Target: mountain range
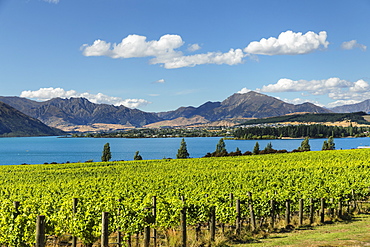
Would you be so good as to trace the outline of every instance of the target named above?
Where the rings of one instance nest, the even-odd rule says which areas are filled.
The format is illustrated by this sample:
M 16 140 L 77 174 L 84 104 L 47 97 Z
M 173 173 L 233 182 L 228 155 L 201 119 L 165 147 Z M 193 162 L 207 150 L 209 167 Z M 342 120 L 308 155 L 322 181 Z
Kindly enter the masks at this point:
M 137 109 L 131 109 L 124 106 L 116 106 L 105 104 L 95 104 L 84 98 L 74 98 L 66 99 L 56 98 L 43 102 L 33 101 L 25 98 L 15 97 L 0 97 L 0 101 L 1 101 L 34 118 L 38 119 L 47 125 L 55 127 L 75 125 L 90 125 L 96 123 L 117 124 L 128 127 L 139 127 L 149 123 L 157 122 L 163 120 L 155 114 L 151 113 L 147 113 Z
M 331 112 L 330 110 L 317 106 L 311 103 L 305 103 L 296 105 L 288 103 L 270 96 L 251 91 L 244 94 L 234 94 L 221 102 L 208 102 L 198 107 L 182 107 L 174 111 L 164 112 L 158 113 L 158 116 L 166 120 L 173 119 L 180 117 L 184 117 L 189 118 L 197 115 L 201 116 L 210 121 L 216 121 L 235 118 L 260 118 L 278 116 L 294 113 L 308 112 L 313 113 L 327 113 Z
M 155 113 L 145 112 L 137 109 L 133 109 L 122 106 L 116 106 L 105 104 L 95 104 L 84 98 L 71 98 L 67 99 L 55 98 L 44 102 L 40 102 L 18 97 L 0 97 L 0 101 L 13 107 L 24 114 L 39 120 L 45 124 L 52 127 L 59 128 L 66 131 L 107 130 L 112 130 L 150 126 L 180 126 L 196 124 L 210 124 L 218 121 L 224 124 L 228 121 L 240 119 L 262 118 L 280 116 L 288 114 L 303 113 L 324 113 L 337 112 L 370 111 L 370 100 L 358 104 L 328 109 L 317 106 L 311 103 L 306 103 L 294 105 L 283 101 L 276 98 L 252 91 L 244 94 L 234 94 L 220 102 L 207 102 L 198 107 L 189 106 L 187 107 L 181 107 L 173 111 Z

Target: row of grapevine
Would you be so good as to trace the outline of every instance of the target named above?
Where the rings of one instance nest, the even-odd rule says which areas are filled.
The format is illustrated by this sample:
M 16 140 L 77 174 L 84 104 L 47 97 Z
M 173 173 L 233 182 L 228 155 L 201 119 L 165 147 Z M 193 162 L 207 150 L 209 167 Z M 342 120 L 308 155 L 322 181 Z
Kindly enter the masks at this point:
M 229 195 L 230 203 L 228 213 L 234 210 L 232 220 L 228 223 L 222 220 L 222 216 L 225 210 L 221 211 L 215 206 L 206 205 L 208 214 L 201 222 L 193 223 L 192 227 L 196 226 L 196 240 L 201 234 L 201 228 L 206 226 L 210 232 L 210 242 L 214 241 L 216 232 L 216 225 L 220 227 L 219 232 L 225 233 L 225 227 L 235 232 L 235 234 L 239 235 L 243 227 L 250 231 L 254 231 L 262 229 L 270 229 L 274 228 L 276 223 L 282 220 L 285 221 L 285 227 L 293 227 L 292 218 L 297 218 L 295 226 L 300 226 L 304 225 L 304 220 L 307 226 L 314 223 L 316 217 L 320 223 L 324 223 L 326 215 L 329 219 L 340 218 L 344 216 L 348 217 L 354 210 L 360 212 L 364 209 L 356 202 L 369 198 L 358 198 L 352 190 L 352 195 L 345 201 L 340 200 L 336 202 L 333 197 L 326 202 L 324 197 L 319 200 L 315 200 L 311 198 L 308 200 L 300 199 L 298 205 L 298 211 L 292 211 L 294 205 L 291 200 L 286 200 L 284 205 L 273 200 L 269 201 L 268 214 L 261 215 L 255 210 L 257 205 L 252 200 L 252 194 L 248 192 L 249 200 L 245 202 L 241 202 L 238 198 L 233 204 L 233 194 Z M 116 239 L 115 243 L 120 246 L 124 244 L 123 239 L 128 246 L 131 246 L 131 234 L 136 234 L 143 233 L 144 237 L 144 247 L 149 247 L 151 239 L 150 232 L 151 227 L 153 230 L 153 246 L 157 246 L 159 238 L 157 232 L 163 230 L 156 225 L 157 219 L 157 199 L 154 195 L 152 199 L 152 204 L 151 208 L 146 208 L 146 214 L 142 217 L 143 223 L 136 228 L 134 232 L 129 233 L 128 228 L 121 228 L 125 226 L 121 223 L 127 216 L 119 206 L 114 214 L 106 212 L 102 212 L 102 222 L 100 231 L 101 237 L 101 246 L 108 246 L 109 242 L 109 236 L 116 232 Z M 177 225 L 181 227 L 182 242 L 181 246 L 186 246 L 187 242 L 187 238 L 188 218 L 194 220 L 193 209 L 192 205 L 187 205 L 184 198 L 182 197 L 183 205 L 177 218 Z M 45 246 L 47 225 L 45 216 L 38 216 L 36 224 L 36 246 L 41 247 Z M 74 197 L 73 201 L 72 214 L 76 215 L 79 210 L 78 199 Z M 13 219 L 18 218 L 20 202 L 14 202 L 14 211 Z M 78 238 L 72 235 L 71 242 L 72 247 L 77 247 Z M 119 204 L 123 200 L 118 200 Z M 87 244 L 92 246 L 92 242 Z
M 325 198 L 334 200 L 332 205 L 351 200 L 354 189 L 357 199 L 367 198 L 370 174 L 368 160 L 369 150 L 340 150 L 334 151 L 265 155 L 255 156 L 176 160 L 165 160 L 48 165 L 0 166 L 0 244 L 11 246 L 30 246 L 35 240 L 35 220 L 38 215 L 45 215 L 46 234 L 60 236 L 68 233 L 86 244 L 94 242 L 101 236 L 101 212 L 109 212 L 109 233 L 120 229 L 128 235 L 135 235 L 147 226 L 159 230 L 164 230 L 178 227 L 181 209 L 187 207 L 187 225 L 196 225 L 203 222 L 208 222 L 211 209 L 215 207 L 218 224 L 234 225 L 237 217 L 235 206 L 230 206 L 237 198 L 241 203 L 241 218 L 249 218 L 249 201 L 253 201 L 254 213 L 257 219 L 266 218 L 270 213 L 271 199 L 275 202 L 276 212 L 281 215 L 285 207 L 286 200 L 290 199 L 292 212 L 298 212 L 299 199 L 304 199 L 305 210 L 309 210 L 308 198 Z M 152 199 L 155 195 L 157 199 L 157 213 L 155 223 L 147 223 L 151 215 Z M 78 198 L 78 206 L 74 212 L 71 198 Z M 13 201 L 19 201 L 20 205 L 16 210 Z M 253 193 L 250 198 L 247 192 Z M 229 197 L 233 192 L 233 200 Z

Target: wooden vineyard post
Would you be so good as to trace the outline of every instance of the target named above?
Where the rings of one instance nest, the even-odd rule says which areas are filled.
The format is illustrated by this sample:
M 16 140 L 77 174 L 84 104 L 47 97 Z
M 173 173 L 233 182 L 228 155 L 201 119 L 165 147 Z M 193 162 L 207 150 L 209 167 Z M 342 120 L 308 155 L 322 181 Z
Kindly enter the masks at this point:
M 304 204 L 303 199 L 300 199 L 299 202 L 299 226 L 302 226 L 303 224 L 303 210 Z
M 334 217 L 334 207 L 333 209 L 334 202 L 334 198 L 330 198 L 330 210 L 329 208 L 330 217 Z
M 342 203 L 341 198 L 338 203 L 338 210 L 337 215 L 340 219 L 342 217 L 343 211 Z
M 150 243 L 150 228 L 149 226 L 145 226 L 144 229 L 144 247 L 149 247 Z
M 72 200 L 73 206 L 73 215 L 74 217 L 77 212 L 77 208 L 78 200 L 77 198 L 73 198 L 73 202 Z M 76 247 L 77 245 L 77 237 L 73 236 L 72 237 L 72 247 Z
M 275 218 L 275 203 L 273 199 L 271 199 L 270 202 L 271 212 L 270 210 L 271 222 L 270 221 L 271 228 L 274 228 Z
M 15 211 L 15 219 L 19 214 L 19 210 L 20 202 L 18 201 L 14 201 L 13 203 Z
M 157 223 L 156 222 L 157 208 L 157 203 L 156 196 L 153 196 L 152 199 L 152 210 L 153 220 L 153 224 Z M 153 231 L 153 239 L 154 247 L 158 246 L 157 245 L 157 232 L 154 226 Z
M 108 222 L 109 213 L 107 212 L 102 212 L 102 226 L 101 243 L 101 247 L 108 247 L 108 237 L 109 235 L 108 228 L 109 220 Z
M 118 247 L 121 247 L 122 245 L 121 240 L 122 242 L 120 228 L 119 226 L 117 229 L 117 243 Z M 120 217 L 120 208 L 119 206 L 121 205 L 119 205 L 117 209 L 117 216 Z M 121 203 L 122 199 L 117 199 L 117 202 L 120 204 Z
M 211 210 L 210 225 L 210 238 L 211 242 L 215 241 L 216 225 L 216 213 L 215 206 L 212 206 Z
M 320 223 L 324 223 L 325 219 L 325 199 L 323 198 L 321 198 L 321 202 L 320 215 Z
M 145 219 L 146 226 L 144 228 L 144 247 L 149 247 L 150 245 L 150 230 L 151 232 L 149 224 L 150 222 L 150 217 L 146 216 Z M 147 212 L 150 208 L 145 208 Z M 152 212 L 153 211 L 149 212 L 152 213 Z
M 231 209 L 234 205 L 234 197 L 233 193 L 230 193 L 229 196 L 230 203 L 229 206 Z M 224 224 L 221 226 L 223 226 L 222 229 L 223 234 L 224 232 Z M 229 228 L 232 229 L 232 225 L 230 225 Z
M 45 245 L 45 216 L 43 215 L 39 215 L 38 217 L 37 215 L 36 228 L 36 247 L 44 247 Z
M 241 226 L 240 221 L 241 217 L 240 210 L 240 201 L 238 198 L 236 201 L 236 234 L 239 235 L 240 233 L 240 228 Z
M 290 223 L 290 201 L 288 198 L 286 201 L 286 208 L 285 219 L 286 225 L 287 227 Z
M 248 192 L 249 202 L 250 217 L 251 223 L 251 230 L 254 231 L 257 229 L 256 224 L 256 222 L 254 212 L 253 206 L 252 193 L 250 192 Z
M 353 190 L 352 188 L 351 193 L 352 199 L 351 197 L 352 201 L 352 206 L 354 212 L 357 208 L 356 200 L 354 188 Z
M 234 199 L 233 193 L 230 193 L 229 196 L 230 202 L 229 207 L 233 207 Z
M 313 198 L 310 198 L 310 218 L 309 216 L 310 220 L 310 225 L 314 223 L 314 202 Z
M 183 207 L 182 211 L 181 209 L 181 225 L 182 241 L 182 245 L 180 246 L 185 247 L 186 247 L 187 243 L 187 231 L 186 226 L 187 228 L 186 223 L 186 207 Z

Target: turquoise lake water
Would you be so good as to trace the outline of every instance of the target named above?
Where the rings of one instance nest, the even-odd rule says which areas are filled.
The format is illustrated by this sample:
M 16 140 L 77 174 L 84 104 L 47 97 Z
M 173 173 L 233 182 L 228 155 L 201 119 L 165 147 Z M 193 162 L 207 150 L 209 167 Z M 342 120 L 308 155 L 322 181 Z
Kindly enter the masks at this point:
M 100 161 L 104 143 L 110 143 L 112 155 L 112 160 L 132 160 L 136 151 L 140 151 L 140 155 L 146 160 L 150 159 L 175 158 L 182 138 L 152 138 L 138 139 L 116 138 L 69 138 L 47 137 L 19 137 L 15 138 L 0 138 L 0 165 L 19 164 L 39 164 L 55 162 L 61 163 L 70 162 L 84 162 L 88 160 Z M 214 151 L 220 138 L 218 137 L 197 137 L 193 138 L 185 138 L 188 151 L 191 157 L 196 158 L 203 157 L 206 153 Z M 290 151 L 299 147 L 303 139 L 296 139 L 292 140 L 258 140 L 261 150 L 271 141 L 274 149 L 285 149 Z M 334 140 L 337 149 L 351 149 L 360 146 L 370 145 L 370 138 L 338 138 Z M 235 151 L 237 147 L 243 152 L 248 151 L 252 151 L 256 141 L 254 140 L 225 140 L 227 152 Z M 321 150 L 324 139 L 310 139 L 311 150 Z

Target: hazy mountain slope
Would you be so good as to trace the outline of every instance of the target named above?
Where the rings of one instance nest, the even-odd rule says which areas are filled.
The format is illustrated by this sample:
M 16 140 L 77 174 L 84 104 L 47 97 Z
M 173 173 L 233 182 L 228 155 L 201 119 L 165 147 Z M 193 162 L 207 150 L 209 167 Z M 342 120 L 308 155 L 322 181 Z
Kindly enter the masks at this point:
M 207 102 L 198 107 L 191 107 L 193 106 L 185 107 L 181 107 L 176 110 L 167 112 L 162 112 L 158 113 L 158 116 L 165 119 L 175 119 L 180 117 L 191 118 L 198 115 L 208 118 L 210 118 L 213 113 L 213 110 L 221 105 L 221 102 Z
M 38 120 L 30 117 L 10 106 L 0 101 L 0 136 L 48 136 L 61 135 L 65 134 L 63 131 L 49 127 Z
M 365 101 L 355 104 L 354 104 L 339 106 L 329 109 L 332 110 L 334 112 L 338 113 L 342 113 L 359 112 L 363 112 L 370 113 L 370 100 L 365 100 Z

